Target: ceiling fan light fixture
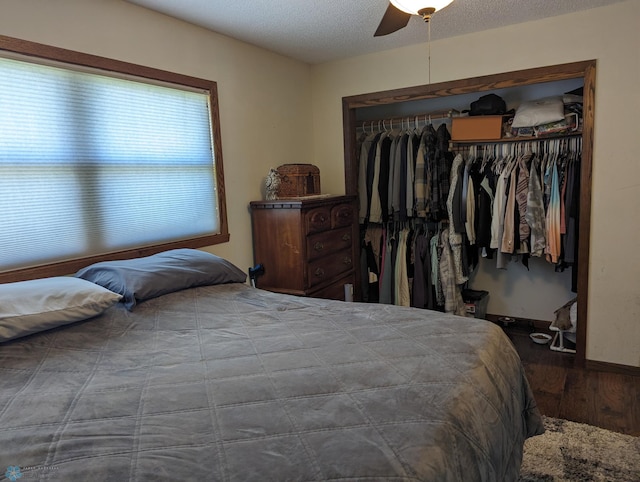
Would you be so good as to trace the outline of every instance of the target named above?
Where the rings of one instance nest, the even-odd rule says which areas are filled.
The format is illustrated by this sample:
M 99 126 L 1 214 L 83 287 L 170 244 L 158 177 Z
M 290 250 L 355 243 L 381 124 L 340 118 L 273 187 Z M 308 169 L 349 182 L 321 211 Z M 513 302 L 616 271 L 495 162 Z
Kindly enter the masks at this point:
M 390 3 L 394 5 L 398 9 L 409 14 L 422 16 L 427 18 L 435 12 L 449 5 L 454 0 L 390 0 Z

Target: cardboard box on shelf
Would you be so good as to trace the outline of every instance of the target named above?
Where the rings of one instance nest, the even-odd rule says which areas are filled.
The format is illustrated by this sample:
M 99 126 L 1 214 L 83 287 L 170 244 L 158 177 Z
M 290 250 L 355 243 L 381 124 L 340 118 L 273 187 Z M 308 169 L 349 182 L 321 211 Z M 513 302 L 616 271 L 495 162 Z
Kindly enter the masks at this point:
M 451 132 L 452 141 L 493 140 L 498 140 L 502 138 L 503 132 L 503 127 L 506 117 L 501 115 L 487 115 L 485 116 L 453 117 L 452 121 L 452 134 Z

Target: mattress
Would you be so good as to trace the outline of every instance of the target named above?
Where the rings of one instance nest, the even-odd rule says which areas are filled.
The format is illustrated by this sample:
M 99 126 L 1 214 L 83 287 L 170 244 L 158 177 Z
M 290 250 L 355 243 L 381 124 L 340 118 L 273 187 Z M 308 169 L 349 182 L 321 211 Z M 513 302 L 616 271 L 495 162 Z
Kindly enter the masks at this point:
M 276 294 L 236 283 L 187 289 L 140 303 L 130 313 L 119 303 L 93 319 L 0 344 L 0 479 L 72 480 L 111 481 L 135 480 L 288 481 L 337 480 L 437 481 L 517 481 L 525 438 L 543 432 L 542 422 L 517 353 L 500 328 L 490 322 L 417 309 L 305 298 Z

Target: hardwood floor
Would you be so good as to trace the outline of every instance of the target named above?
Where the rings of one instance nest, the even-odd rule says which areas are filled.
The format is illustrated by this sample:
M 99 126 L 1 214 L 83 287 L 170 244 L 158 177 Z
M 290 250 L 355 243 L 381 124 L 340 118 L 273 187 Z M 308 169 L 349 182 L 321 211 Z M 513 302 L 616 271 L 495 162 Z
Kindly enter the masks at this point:
M 525 322 L 513 326 L 503 327 L 519 353 L 538 405 L 542 414 L 549 416 L 592 425 L 618 432 L 640 437 L 640 375 L 616 373 L 574 367 L 574 354 L 555 352 L 549 349 L 549 345 L 540 345 L 533 343 L 529 336 L 532 331 L 542 331 L 533 328 Z

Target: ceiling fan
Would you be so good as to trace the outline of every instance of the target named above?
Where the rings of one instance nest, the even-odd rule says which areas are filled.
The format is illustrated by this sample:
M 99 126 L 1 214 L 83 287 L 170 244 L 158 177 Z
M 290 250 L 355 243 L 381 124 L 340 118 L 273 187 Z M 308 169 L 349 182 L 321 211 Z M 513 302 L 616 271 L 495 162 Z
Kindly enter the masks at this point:
M 375 36 L 382 36 L 390 34 L 404 28 L 408 23 L 412 15 L 420 15 L 427 23 L 434 12 L 443 8 L 450 4 L 454 0 L 390 0 L 388 7 L 374 35 Z

